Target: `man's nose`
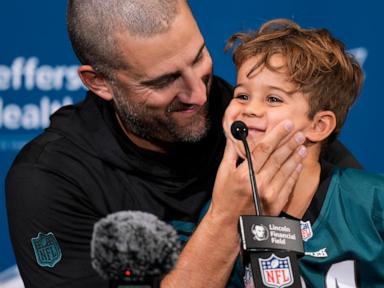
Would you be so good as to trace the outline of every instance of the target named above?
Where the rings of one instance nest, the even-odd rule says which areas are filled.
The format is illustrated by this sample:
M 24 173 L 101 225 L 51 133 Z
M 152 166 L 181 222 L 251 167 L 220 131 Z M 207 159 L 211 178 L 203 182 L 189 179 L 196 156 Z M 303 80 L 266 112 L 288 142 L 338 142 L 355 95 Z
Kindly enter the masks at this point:
M 181 102 L 188 104 L 192 104 L 196 105 L 201 106 L 205 104 L 207 100 L 207 84 L 204 80 L 204 75 L 200 75 L 195 71 L 191 68 L 192 69 L 187 70 L 182 77 L 184 85 L 183 89 L 178 96 Z

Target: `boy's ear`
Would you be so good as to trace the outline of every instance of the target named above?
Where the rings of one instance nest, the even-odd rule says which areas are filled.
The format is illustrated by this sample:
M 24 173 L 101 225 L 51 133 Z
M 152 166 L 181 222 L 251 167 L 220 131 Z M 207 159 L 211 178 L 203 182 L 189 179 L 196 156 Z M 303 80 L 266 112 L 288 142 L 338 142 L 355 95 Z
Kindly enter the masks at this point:
M 310 127 L 306 132 L 306 137 L 309 141 L 314 142 L 320 142 L 326 139 L 334 130 L 336 126 L 336 117 L 333 111 L 321 111 L 317 112 L 313 118 L 312 123 Z
M 103 99 L 108 101 L 112 100 L 113 96 L 112 90 L 110 85 L 105 76 L 104 76 L 100 73 L 94 70 L 92 66 L 88 65 L 81 65 L 78 70 L 79 77 L 80 77 L 84 85 L 98 96 Z

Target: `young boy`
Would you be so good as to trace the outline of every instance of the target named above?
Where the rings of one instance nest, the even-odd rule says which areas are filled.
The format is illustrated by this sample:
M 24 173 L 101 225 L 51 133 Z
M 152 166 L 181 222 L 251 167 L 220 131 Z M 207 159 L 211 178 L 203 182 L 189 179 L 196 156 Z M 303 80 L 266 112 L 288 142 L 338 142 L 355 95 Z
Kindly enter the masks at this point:
M 299 179 L 290 197 L 284 201 L 282 212 L 301 220 L 305 251 L 305 255 L 300 261 L 301 274 L 306 287 L 384 287 L 384 176 L 353 169 L 342 169 L 331 165 L 323 160 L 321 151 L 327 143 L 337 137 L 351 107 L 359 93 L 363 79 L 362 71 L 355 59 L 346 52 L 343 44 L 332 37 L 327 30 L 303 29 L 291 20 L 278 19 L 267 22 L 256 32 L 234 34 L 229 41 L 228 48 L 234 47 L 233 58 L 238 70 L 237 83 L 232 101 L 227 109 L 223 124 L 229 141 L 234 141 L 238 155 L 244 159 L 245 155 L 242 142 L 234 139 L 230 132 L 230 125 L 237 120 L 243 121 L 249 128 L 248 141 L 252 150 L 264 134 L 283 119 L 292 119 L 295 131 L 302 131 L 306 140 L 301 153 L 308 153 L 304 160 Z

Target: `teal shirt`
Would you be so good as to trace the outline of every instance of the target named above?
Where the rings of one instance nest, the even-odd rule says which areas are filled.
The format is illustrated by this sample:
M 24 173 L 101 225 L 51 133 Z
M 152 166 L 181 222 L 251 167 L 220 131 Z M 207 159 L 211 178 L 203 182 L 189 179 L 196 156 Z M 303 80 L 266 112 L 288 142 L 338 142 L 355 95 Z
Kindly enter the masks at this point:
M 325 288 L 348 287 L 384 287 L 384 175 L 371 173 L 360 170 L 335 168 L 320 214 L 312 225 L 313 236 L 304 243 L 306 255 L 300 259 L 300 268 L 303 281 L 303 287 Z M 172 226 L 179 232 L 181 240 L 185 243 L 193 232 L 198 223 L 171 221 Z M 231 288 L 243 287 L 242 275 L 243 271 L 239 258 L 226 287 Z M 202 210 L 200 220 L 206 212 L 209 205 L 209 202 Z
M 304 245 L 307 255 L 300 260 L 301 273 L 308 287 L 314 287 L 318 288 L 327 287 L 384 287 L 384 175 L 370 173 L 360 170 L 335 168 L 324 202 L 319 215 L 312 227 L 313 235 Z M 309 256 L 308 253 L 318 252 L 322 251 L 318 257 Z

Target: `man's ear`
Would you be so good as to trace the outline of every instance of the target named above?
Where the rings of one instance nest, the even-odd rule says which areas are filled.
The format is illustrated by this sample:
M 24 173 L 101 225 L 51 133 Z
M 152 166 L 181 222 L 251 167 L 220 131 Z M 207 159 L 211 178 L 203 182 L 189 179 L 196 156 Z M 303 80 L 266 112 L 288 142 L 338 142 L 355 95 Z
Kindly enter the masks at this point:
M 321 111 L 317 112 L 313 118 L 312 123 L 309 128 L 306 132 L 306 137 L 309 141 L 314 142 L 320 142 L 327 138 L 334 130 L 336 126 L 336 117 L 333 111 Z
M 105 76 L 98 72 L 94 70 L 92 66 L 88 65 L 81 65 L 78 70 L 78 73 L 84 85 L 90 90 L 98 96 L 103 99 L 108 101 L 112 100 L 113 96 L 112 90 L 110 84 L 107 80 Z

